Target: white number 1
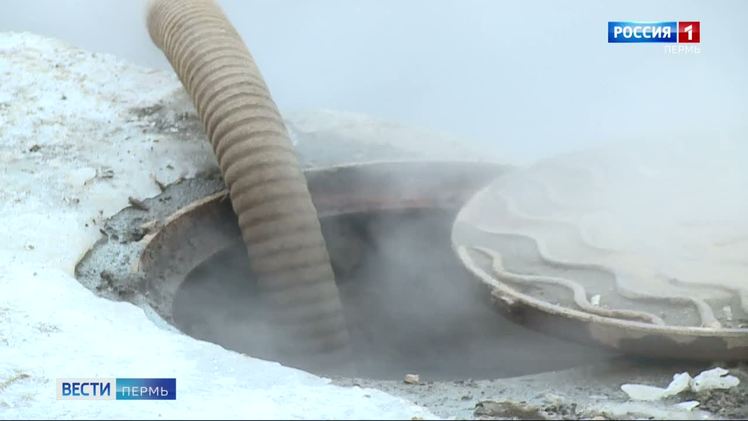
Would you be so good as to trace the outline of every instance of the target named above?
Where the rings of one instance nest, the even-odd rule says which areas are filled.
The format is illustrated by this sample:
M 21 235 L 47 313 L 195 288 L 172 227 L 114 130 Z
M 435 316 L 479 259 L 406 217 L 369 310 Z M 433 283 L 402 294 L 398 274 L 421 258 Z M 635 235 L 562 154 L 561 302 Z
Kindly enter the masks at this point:
M 693 30 L 692 25 L 689 25 L 684 28 L 685 33 L 686 32 L 687 32 L 687 36 L 689 41 L 692 41 L 693 34 Z

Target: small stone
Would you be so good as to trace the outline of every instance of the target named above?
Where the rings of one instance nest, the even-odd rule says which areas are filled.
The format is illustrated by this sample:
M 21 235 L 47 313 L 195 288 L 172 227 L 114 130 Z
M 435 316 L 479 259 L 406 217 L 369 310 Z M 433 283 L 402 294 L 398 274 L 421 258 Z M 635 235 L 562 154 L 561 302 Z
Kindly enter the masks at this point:
M 404 378 L 404 383 L 409 384 L 420 384 L 420 378 L 418 374 L 406 374 Z

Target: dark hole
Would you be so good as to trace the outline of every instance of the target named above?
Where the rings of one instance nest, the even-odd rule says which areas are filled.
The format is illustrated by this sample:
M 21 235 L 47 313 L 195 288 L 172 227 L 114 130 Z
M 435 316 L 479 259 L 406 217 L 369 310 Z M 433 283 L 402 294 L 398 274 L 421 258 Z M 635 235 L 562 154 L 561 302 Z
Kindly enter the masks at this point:
M 502 317 L 491 305 L 488 291 L 468 274 L 451 250 L 450 233 L 454 212 L 434 209 L 386 211 L 322 218 L 322 224 L 337 277 L 352 339 L 357 376 L 379 379 L 402 379 L 405 373 L 417 373 L 424 379 L 433 380 L 502 378 L 568 368 L 611 357 L 603 351 L 567 342 L 526 329 Z M 217 254 L 200 265 L 188 276 L 175 297 L 174 320 L 178 327 L 187 334 L 260 358 L 276 359 L 266 347 L 271 332 L 263 323 L 265 315 L 249 271 L 249 264 L 243 244 L 237 244 Z M 328 374 L 310 360 L 290 364 L 320 374 Z

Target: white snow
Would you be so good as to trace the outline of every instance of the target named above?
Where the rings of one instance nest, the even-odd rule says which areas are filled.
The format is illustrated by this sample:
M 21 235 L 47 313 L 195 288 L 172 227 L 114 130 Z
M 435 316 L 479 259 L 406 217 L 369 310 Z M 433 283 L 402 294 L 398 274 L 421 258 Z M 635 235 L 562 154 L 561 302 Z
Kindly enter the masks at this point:
M 52 40 L 29 34 L 2 33 L 0 43 L 0 418 L 375 418 L 435 417 L 411 402 L 374 390 L 333 386 L 327 379 L 246 356 L 155 326 L 136 305 L 102 299 L 80 285 L 73 276 L 74 264 L 99 237 L 99 223 L 127 205 L 127 197 L 149 197 L 159 192 L 152 175 L 166 182 L 216 166 L 207 143 L 199 138 L 182 139 L 167 130 L 157 134 L 142 132 L 142 123 L 127 110 L 163 102 L 176 109 L 192 109 L 175 76 L 127 64 L 111 56 L 89 53 Z M 67 377 L 176 377 L 177 401 L 97 401 L 77 402 L 56 400 L 56 379 Z

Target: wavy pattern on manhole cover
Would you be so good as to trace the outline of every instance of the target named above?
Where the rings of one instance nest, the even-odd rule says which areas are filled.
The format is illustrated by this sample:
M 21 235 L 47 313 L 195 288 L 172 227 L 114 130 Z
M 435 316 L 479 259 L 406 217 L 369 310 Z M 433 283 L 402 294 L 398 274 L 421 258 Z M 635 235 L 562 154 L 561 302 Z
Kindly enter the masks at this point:
M 658 327 L 748 335 L 748 180 L 748 170 L 740 161 L 746 155 L 746 147 L 705 148 L 689 145 L 678 148 L 649 147 L 646 155 L 638 149 L 620 147 L 568 155 L 544 161 L 500 178 L 474 196 L 458 215 L 453 232 L 453 241 L 469 268 L 478 270 L 513 290 L 557 307 L 600 317 Z

